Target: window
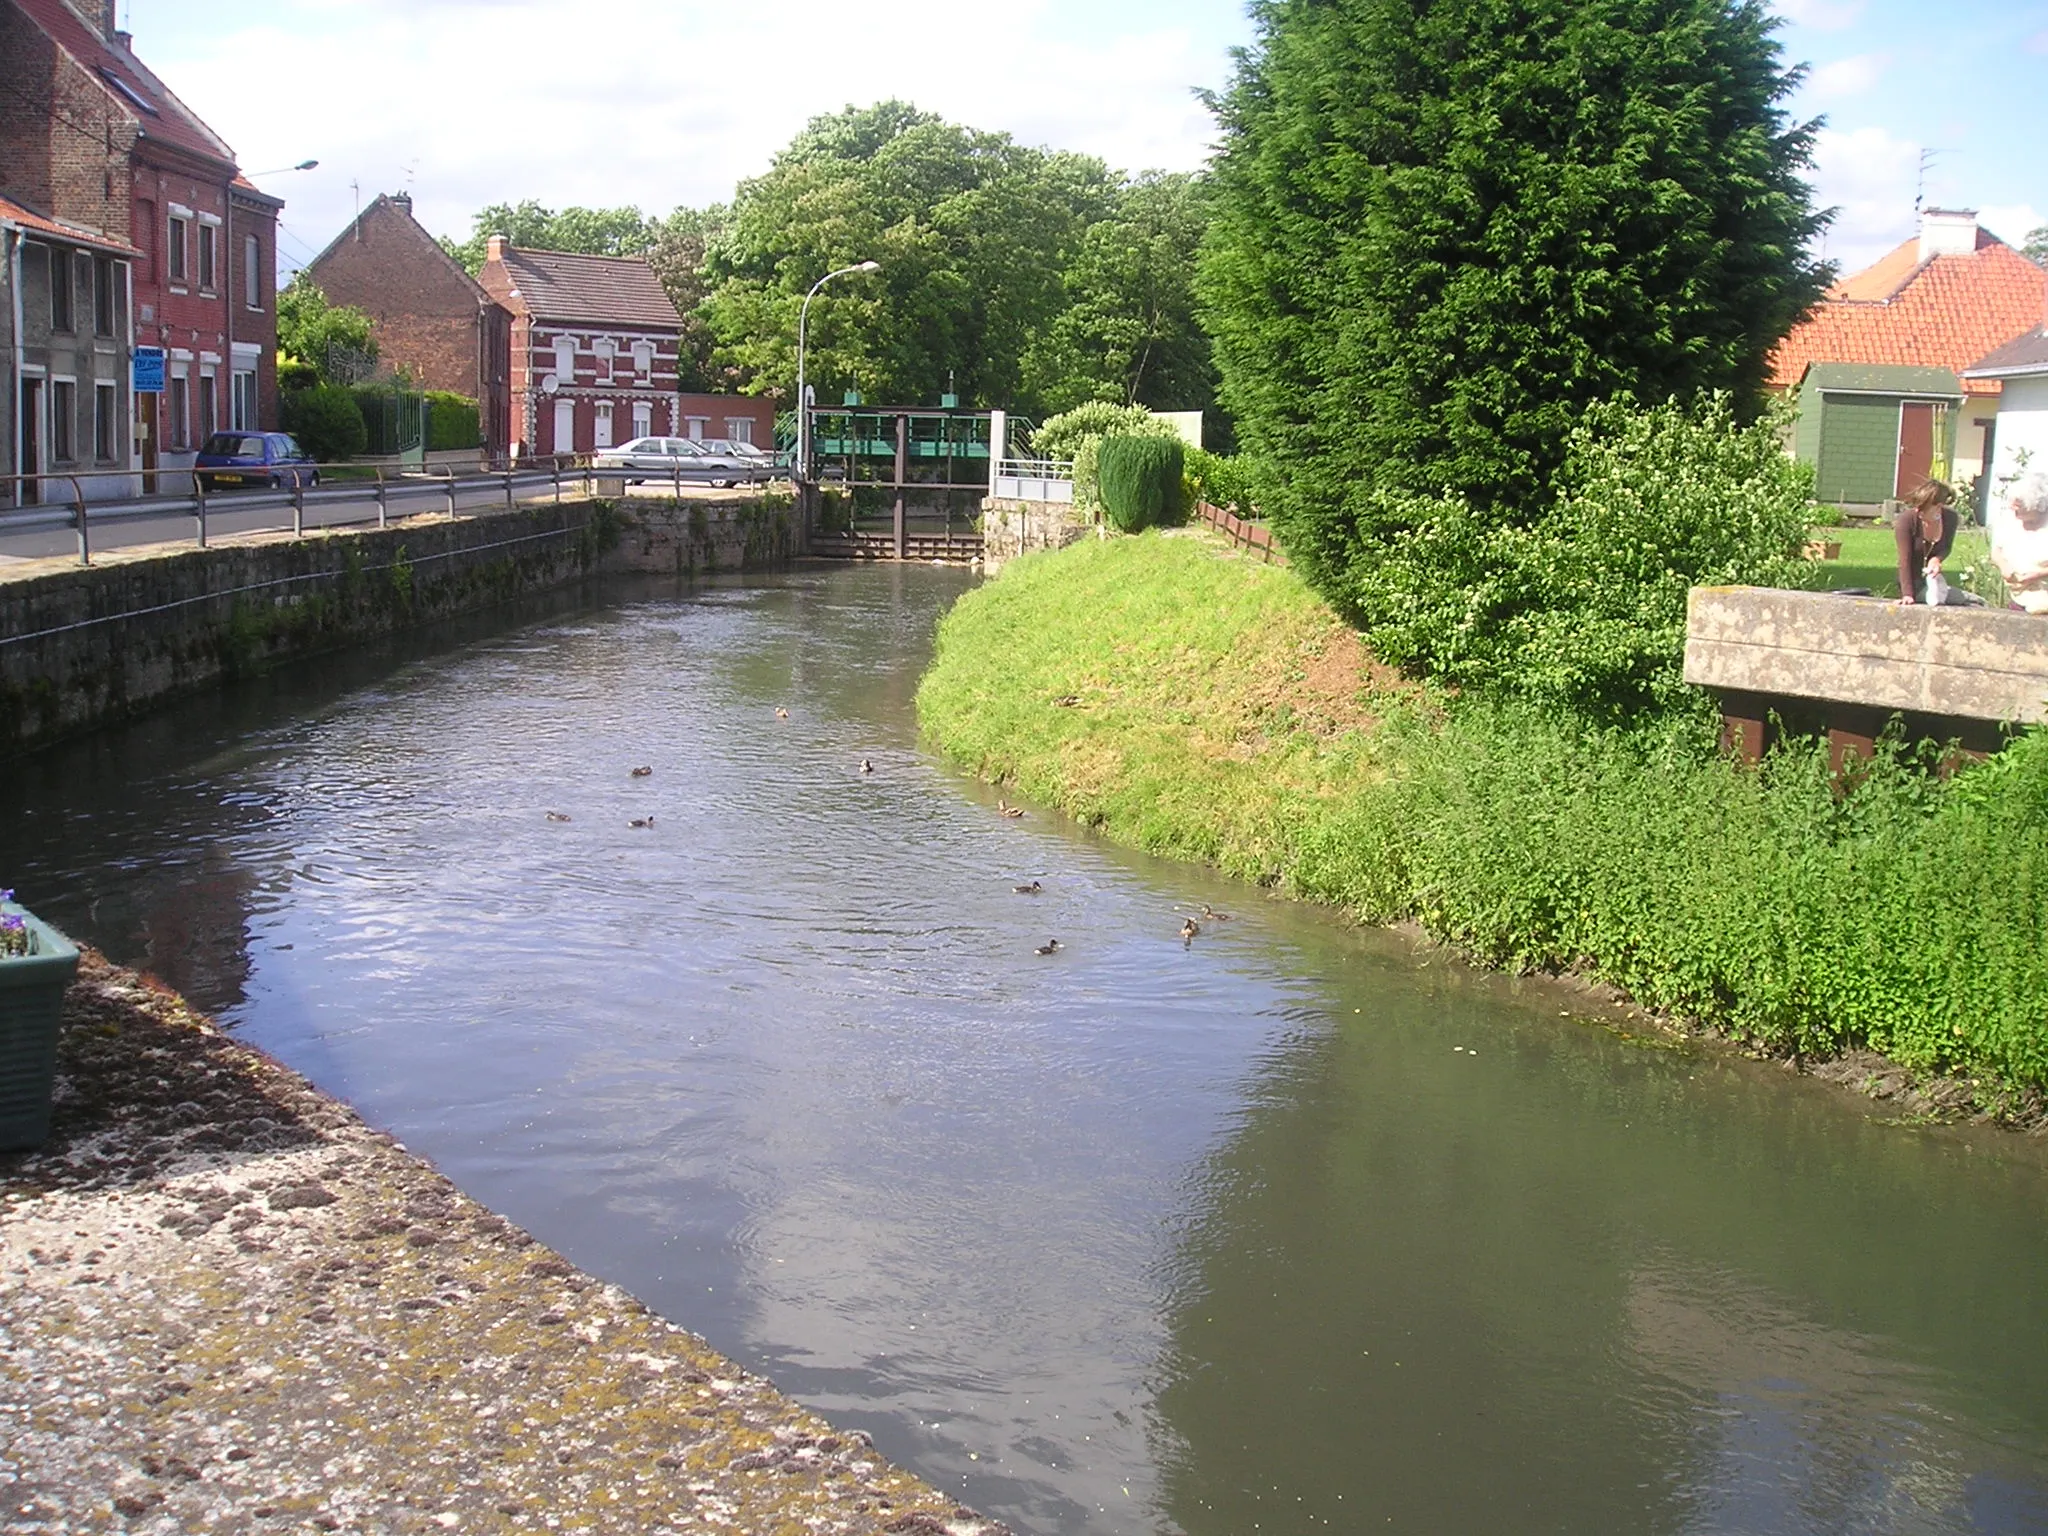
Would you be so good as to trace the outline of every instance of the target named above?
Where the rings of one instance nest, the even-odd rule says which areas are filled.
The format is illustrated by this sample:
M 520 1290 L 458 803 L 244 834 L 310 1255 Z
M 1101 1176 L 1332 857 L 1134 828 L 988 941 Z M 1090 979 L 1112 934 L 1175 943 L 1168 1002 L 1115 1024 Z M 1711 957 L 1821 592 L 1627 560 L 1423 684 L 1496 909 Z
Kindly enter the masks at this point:
M 100 382 L 95 384 L 94 445 L 95 458 L 102 463 L 116 459 L 119 436 L 118 407 L 116 386 L 110 382 Z
M 645 340 L 633 342 L 632 351 L 635 373 L 643 381 L 650 377 L 654 349 L 653 344 Z
M 237 429 L 253 429 L 255 425 L 255 390 L 256 376 L 253 371 L 237 369 L 231 374 L 230 425 Z
M 168 380 L 167 407 L 168 420 L 163 424 L 162 435 L 171 448 L 184 450 L 190 443 L 189 378 L 182 370 L 174 373 Z
M 96 336 L 109 337 L 115 335 L 116 297 L 115 286 L 117 274 L 113 259 L 98 256 L 92 264 L 94 314 L 94 332 Z
M 50 383 L 50 440 L 52 461 L 58 463 L 67 463 L 75 459 L 76 384 L 69 379 L 57 379 Z
M 199 377 L 199 397 L 198 402 L 199 418 L 198 435 L 202 440 L 212 435 L 217 427 L 217 376 L 212 370 L 202 370 Z
M 596 381 L 601 384 L 612 383 L 615 343 L 608 338 L 597 338 L 592 345 L 596 361 Z
M 189 219 L 174 212 L 168 219 L 167 232 L 167 264 L 170 283 L 177 284 L 187 281 L 188 269 L 187 234 Z
M 560 377 L 562 384 L 566 386 L 574 383 L 576 345 L 574 337 L 557 337 L 554 343 L 555 359 L 555 371 Z
M 726 418 L 726 438 L 733 443 L 752 444 L 754 421 L 750 418 Z
M 633 430 L 636 437 L 648 436 L 652 430 L 652 402 L 640 401 L 632 405 L 633 421 Z
M 216 271 L 218 227 L 212 223 L 202 222 L 198 230 L 198 285 L 203 292 L 213 292 L 216 286 Z
M 696 416 L 691 416 L 686 419 L 686 428 L 687 436 L 690 440 L 701 442 L 707 436 L 709 424 L 709 418 Z
M 601 449 L 609 447 L 613 444 L 613 409 L 612 402 L 598 402 L 596 406 L 594 448 Z
M 244 237 L 244 282 L 246 307 L 257 311 L 262 305 L 261 272 L 261 248 L 259 238 L 253 234 Z
M 51 250 L 49 265 L 51 324 L 53 331 L 68 332 L 74 330 L 73 299 L 74 287 L 72 261 L 67 253 Z

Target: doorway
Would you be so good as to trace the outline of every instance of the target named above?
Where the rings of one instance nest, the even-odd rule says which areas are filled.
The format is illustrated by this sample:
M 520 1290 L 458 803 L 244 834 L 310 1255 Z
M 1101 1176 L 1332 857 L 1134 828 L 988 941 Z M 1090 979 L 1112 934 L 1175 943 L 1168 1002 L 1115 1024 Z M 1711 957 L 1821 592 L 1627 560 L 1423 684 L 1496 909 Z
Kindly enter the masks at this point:
M 1901 404 L 1894 497 L 1906 499 L 1929 478 L 1933 466 L 1938 411 L 1945 415 L 1945 408 L 1933 402 L 1908 401 Z
M 43 379 L 24 375 L 21 381 L 18 441 L 20 445 L 18 473 L 25 477 L 39 476 L 44 472 L 43 433 Z M 32 478 L 25 478 L 18 482 L 18 504 L 40 504 L 43 498 L 40 482 Z
M 554 416 L 551 452 L 558 455 L 574 454 L 575 450 L 575 412 L 573 400 L 556 400 L 554 407 Z

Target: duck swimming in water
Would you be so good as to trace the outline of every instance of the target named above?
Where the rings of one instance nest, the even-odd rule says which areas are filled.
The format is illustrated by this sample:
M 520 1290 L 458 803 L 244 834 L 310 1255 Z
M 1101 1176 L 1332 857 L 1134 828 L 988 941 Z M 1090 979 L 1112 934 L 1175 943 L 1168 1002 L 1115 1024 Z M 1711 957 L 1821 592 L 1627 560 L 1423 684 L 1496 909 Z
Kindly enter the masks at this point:
M 1192 939 L 1199 934 L 1199 926 L 1192 917 L 1184 920 L 1183 924 L 1180 930 L 1180 936 L 1183 940 L 1184 946 L 1191 945 Z
M 1041 884 L 1036 878 L 1029 882 L 1013 886 L 1013 890 L 1019 894 L 1039 894 L 1043 888 Z
M 650 776 L 654 769 L 650 765 L 633 767 L 630 771 L 631 776 L 637 778 Z
M 1059 952 L 1063 946 L 1057 938 L 1051 938 L 1044 944 L 1036 947 L 1035 953 L 1041 956 L 1048 956 Z
M 863 774 L 871 774 L 875 771 L 871 760 L 863 758 L 860 765 L 860 772 Z
M 1203 918 L 1210 921 L 1219 922 L 1231 920 L 1231 913 L 1216 911 L 1205 903 L 1202 909 Z
M 1020 808 L 1009 807 L 1005 799 L 999 797 L 998 808 L 999 814 L 1008 818 L 1021 818 L 1025 812 Z
M 655 817 L 650 815 L 644 818 L 633 819 L 630 823 L 631 828 L 642 829 L 652 828 L 655 824 Z
M 789 711 L 784 707 L 778 705 L 775 709 L 775 717 L 779 720 L 788 720 L 790 717 Z
M 546 813 L 546 821 L 567 823 L 572 819 L 570 815 L 549 809 Z

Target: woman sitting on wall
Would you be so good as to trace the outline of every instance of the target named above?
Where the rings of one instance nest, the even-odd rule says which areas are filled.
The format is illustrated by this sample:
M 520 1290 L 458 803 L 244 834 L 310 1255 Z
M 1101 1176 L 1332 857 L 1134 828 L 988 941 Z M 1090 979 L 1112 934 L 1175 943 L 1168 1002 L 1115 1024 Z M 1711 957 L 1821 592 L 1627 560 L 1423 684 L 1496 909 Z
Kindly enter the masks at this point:
M 1929 479 L 1919 486 L 1894 519 L 1901 603 L 1967 603 L 1970 597 L 1950 587 L 1941 573 L 1942 562 L 1951 551 L 1957 525 L 1953 488 L 1940 480 Z

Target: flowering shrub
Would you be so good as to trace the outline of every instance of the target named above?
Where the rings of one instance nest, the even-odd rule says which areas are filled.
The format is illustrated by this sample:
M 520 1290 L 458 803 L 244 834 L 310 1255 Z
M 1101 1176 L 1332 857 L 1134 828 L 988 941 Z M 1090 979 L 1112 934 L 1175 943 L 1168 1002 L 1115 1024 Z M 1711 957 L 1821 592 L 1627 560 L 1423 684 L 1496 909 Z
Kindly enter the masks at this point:
M 5 907 L 13 902 L 14 891 L 0 889 L 0 958 L 22 957 L 30 954 L 30 938 L 24 917 L 20 913 L 4 911 Z

